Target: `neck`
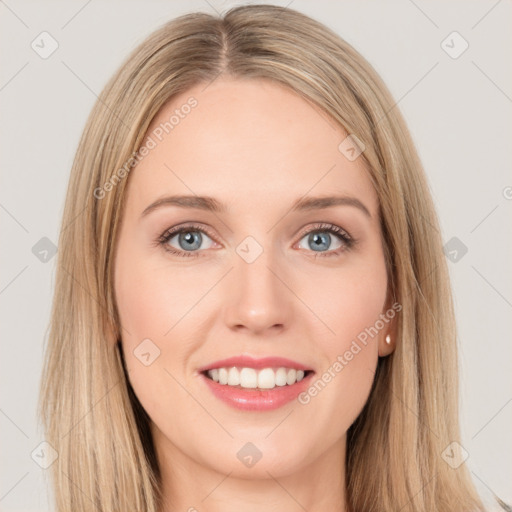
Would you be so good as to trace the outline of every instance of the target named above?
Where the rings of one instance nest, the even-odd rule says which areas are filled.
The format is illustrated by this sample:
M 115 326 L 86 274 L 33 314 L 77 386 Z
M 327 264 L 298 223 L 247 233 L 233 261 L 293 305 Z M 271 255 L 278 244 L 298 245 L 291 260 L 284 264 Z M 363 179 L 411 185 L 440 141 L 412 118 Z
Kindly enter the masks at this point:
M 263 456 L 248 472 L 234 455 L 231 464 L 227 460 L 219 461 L 207 454 L 185 453 L 167 439 L 153 424 L 152 429 L 160 468 L 163 501 L 160 512 L 239 512 L 254 511 L 260 507 L 269 512 L 277 511 L 318 512 L 328 510 L 346 512 L 345 467 L 346 435 L 324 453 L 309 462 L 305 452 L 294 464 L 284 466 L 277 447 L 274 456 Z M 242 446 L 234 446 L 232 451 L 235 455 Z

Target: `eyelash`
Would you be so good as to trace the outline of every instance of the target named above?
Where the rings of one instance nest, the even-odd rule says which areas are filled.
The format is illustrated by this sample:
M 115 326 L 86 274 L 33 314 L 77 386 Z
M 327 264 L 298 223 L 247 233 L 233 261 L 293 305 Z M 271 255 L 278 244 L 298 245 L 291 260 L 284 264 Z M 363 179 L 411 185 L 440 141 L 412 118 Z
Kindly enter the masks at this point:
M 333 234 L 339 238 L 344 245 L 336 250 L 315 253 L 314 257 L 322 257 L 341 256 L 342 253 L 353 248 L 357 241 L 353 238 L 344 230 L 338 226 L 328 223 L 317 223 L 310 229 L 303 231 L 299 237 L 299 241 L 307 235 L 314 232 L 328 232 Z M 172 228 L 167 230 L 157 238 L 155 245 L 160 245 L 165 250 L 173 255 L 189 257 L 198 257 L 200 251 L 180 251 L 168 245 L 169 240 L 178 234 L 182 233 L 198 231 L 214 239 L 207 229 L 197 224 L 190 224 L 176 228 Z

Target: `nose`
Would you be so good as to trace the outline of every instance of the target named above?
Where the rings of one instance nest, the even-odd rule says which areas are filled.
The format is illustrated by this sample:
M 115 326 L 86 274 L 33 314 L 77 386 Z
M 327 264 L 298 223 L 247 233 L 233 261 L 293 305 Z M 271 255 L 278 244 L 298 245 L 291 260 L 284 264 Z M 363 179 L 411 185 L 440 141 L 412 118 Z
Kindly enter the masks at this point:
M 273 331 L 278 332 L 288 328 L 292 316 L 293 300 L 297 300 L 289 286 L 287 276 L 268 251 L 265 251 L 250 263 L 235 253 L 234 268 L 226 281 L 225 321 L 227 326 L 233 330 L 261 335 Z

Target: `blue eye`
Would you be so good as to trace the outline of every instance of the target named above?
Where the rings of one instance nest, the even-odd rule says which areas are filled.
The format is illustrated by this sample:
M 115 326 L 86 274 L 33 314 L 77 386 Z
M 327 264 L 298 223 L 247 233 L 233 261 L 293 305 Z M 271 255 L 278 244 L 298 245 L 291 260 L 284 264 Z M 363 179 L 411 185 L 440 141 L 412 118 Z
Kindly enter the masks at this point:
M 301 240 L 306 239 L 306 242 L 315 254 L 315 256 L 335 256 L 340 255 L 343 251 L 348 250 L 352 247 L 355 241 L 348 233 L 339 227 L 332 224 L 320 224 L 313 229 L 308 230 Z M 330 247 L 333 241 L 332 234 L 339 245 L 332 250 Z
M 204 236 L 211 240 L 202 227 L 190 225 L 175 229 L 167 230 L 158 241 L 164 246 L 165 249 L 174 254 L 177 254 L 181 256 L 198 256 L 195 253 L 201 246 Z M 175 237 L 177 240 L 178 247 L 173 247 L 170 243 Z
M 316 224 L 301 234 L 300 242 L 305 239 L 315 257 L 320 256 L 341 256 L 342 253 L 352 248 L 356 241 L 344 230 L 336 225 L 325 223 Z M 156 241 L 159 244 L 167 251 L 174 255 L 188 257 L 195 257 L 200 255 L 200 249 L 205 237 L 210 240 L 210 244 L 202 249 L 211 248 L 214 243 L 212 239 L 206 231 L 204 227 L 197 225 L 187 225 L 179 227 L 172 228 L 163 233 Z M 337 241 L 338 246 L 332 249 L 333 237 L 334 234 L 334 241 Z M 170 244 L 175 238 L 177 246 Z
M 328 251 L 332 242 L 332 238 L 328 231 L 322 232 L 316 232 L 308 234 L 305 238 L 307 237 L 307 242 L 310 246 L 314 252 L 323 252 Z

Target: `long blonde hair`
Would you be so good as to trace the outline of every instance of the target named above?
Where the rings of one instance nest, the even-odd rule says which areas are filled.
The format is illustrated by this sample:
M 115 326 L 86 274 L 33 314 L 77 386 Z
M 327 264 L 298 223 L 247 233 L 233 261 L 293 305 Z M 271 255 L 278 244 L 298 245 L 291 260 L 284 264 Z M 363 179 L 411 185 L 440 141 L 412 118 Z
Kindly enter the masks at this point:
M 72 168 L 61 229 L 53 309 L 41 385 L 39 413 L 49 442 L 60 455 L 50 468 L 58 512 L 139 510 L 157 512 L 161 506 L 160 475 L 149 430 L 149 419 L 131 389 L 118 342 L 122 336 L 113 287 L 114 255 L 128 177 L 118 172 L 140 147 L 152 119 L 169 99 L 197 84 L 212 82 L 222 73 L 235 77 L 268 79 L 284 84 L 328 113 L 337 123 L 364 143 L 364 155 L 379 201 L 391 296 L 403 306 L 397 321 L 397 344 L 393 355 L 379 360 L 373 388 L 363 411 L 348 431 L 346 470 L 347 501 L 352 512 L 385 512 L 480 511 L 484 510 L 464 463 L 454 470 L 441 456 L 451 442 L 460 442 L 458 416 L 458 372 L 456 334 L 450 286 L 437 219 L 422 166 L 402 116 L 386 86 L 365 59 L 327 27 L 294 10 L 266 5 L 234 7 L 221 18 L 202 13 L 189 14 L 166 23 L 136 48 L 104 88 L 87 121 Z M 109 193 L 97 193 L 110 181 Z

